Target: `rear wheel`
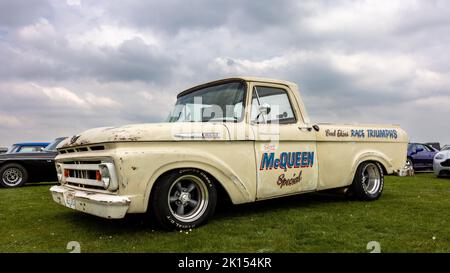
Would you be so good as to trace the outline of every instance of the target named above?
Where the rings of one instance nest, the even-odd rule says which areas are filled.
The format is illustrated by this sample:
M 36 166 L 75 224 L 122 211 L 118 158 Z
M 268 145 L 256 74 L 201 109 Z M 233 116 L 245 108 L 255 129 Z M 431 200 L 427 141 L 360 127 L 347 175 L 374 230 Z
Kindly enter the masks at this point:
M 19 187 L 26 183 L 28 179 L 28 173 L 26 169 L 22 166 L 18 164 L 14 163 L 10 163 L 12 164 L 7 164 L 1 167 L 0 170 L 0 184 L 2 187 L 9 188 Z
M 213 215 L 217 201 L 217 194 L 216 187 L 207 174 L 199 170 L 193 169 L 183 169 L 171 172 L 160 178 L 152 193 L 150 206 L 155 219 L 160 226 L 167 229 L 188 229 L 193 228 L 205 223 Z
M 362 162 L 358 167 L 352 185 L 353 191 L 357 198 L 369 201 L 378 199 L 381 195 L 383 190 L 384 184 L 384 176 L 383 171 L 378 163 L 374 162 Z

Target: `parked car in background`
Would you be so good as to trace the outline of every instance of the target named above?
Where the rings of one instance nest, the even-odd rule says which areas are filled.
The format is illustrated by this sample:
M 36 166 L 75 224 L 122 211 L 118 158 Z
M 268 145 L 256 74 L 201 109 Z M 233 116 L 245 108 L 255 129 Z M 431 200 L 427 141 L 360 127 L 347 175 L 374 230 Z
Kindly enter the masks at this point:
M 4 147 L 0 148 L 0 154 L 6 153 L 8 150 L 8 148 L 2 148 Z
M 447 145 L 442 148 L 440 152 L 436 154 L 434 158 L 433 169 L 437 177 L 448 176 L 450 176 L 450 146 L 448 145 Z
M 29 142 L 25 143 L 18 143 L 14 144 L 8 149 L 7 153 L 26 153 L 37 152 L 41 152 L 51 143 L 47 142 Z
M 57 155 L 56 146 L 66 138 L 62 137 L 56 139 L 51 143 L 41 152 L 21 152 L 0 154 L 0 186 L 9 188 L 18 187 L 28 182 L 36 182 L 57 181 L 54 159 Z
M 411 166 L 416 170 L 433 170 L 433 161 L 434 157 L 439 151 L 431 146 L 426 144 L 418 143 L 409 143 L 408 147 L 407 158 L 407 165 Z

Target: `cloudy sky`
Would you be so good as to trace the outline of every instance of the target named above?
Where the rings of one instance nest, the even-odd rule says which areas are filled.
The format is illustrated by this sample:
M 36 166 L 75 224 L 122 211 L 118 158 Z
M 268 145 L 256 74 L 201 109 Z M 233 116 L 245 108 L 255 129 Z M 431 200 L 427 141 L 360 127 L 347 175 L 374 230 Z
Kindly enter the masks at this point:
M 171 0 L 151 1 L 129 0 L 125 1 L 49 0 L 0 0 L 0 146 L 7 146 L 18 141 L 45 141 L 60 136 L 69 136 L 92 127 L 148 122 L 157 122 L 165 119 L 179 91 L 199 83 L 233 75 L 246 75 L 279 78 L 298 83 L 312 120 L 320 122 L 351 122 L 396 123 L 406 129 L 412 141 L 439 141 L 450 145 L 450 1 L 378 1 L 281 1 L 265 0 L 251 1 Z

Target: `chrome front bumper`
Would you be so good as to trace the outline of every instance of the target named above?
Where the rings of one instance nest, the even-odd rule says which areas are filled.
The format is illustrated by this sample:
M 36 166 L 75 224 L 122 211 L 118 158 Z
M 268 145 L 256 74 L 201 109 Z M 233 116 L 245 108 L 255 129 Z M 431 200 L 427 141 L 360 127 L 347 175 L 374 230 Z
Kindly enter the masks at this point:
M 54 201 L 64 206 L 83 212 L 105 218 L 112 219 L 119 219 L 124 217 L 128 210 L 131 201 L 128 197 L 91 192 L 76 190 L 62 186 L 52 186 L 50 189 Z

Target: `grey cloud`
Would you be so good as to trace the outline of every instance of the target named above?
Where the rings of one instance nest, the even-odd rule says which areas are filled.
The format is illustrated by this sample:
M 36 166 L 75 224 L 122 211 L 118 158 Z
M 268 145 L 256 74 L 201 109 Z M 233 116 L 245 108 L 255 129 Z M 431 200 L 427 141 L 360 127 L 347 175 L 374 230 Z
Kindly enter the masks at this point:
M 45 0 L 34 0 L 30 1 L 26 0 L 16 0 L 12 1 L 0 1 L 0 29 L 6 29 L 10 27 L 17 27 L 27 25 L 34 22 L 38 19 L 42 17 L 50 17 L 54 11 L 52 10 L 52 6 Z
M 233 25 L 242 30 L 256 30 L 275 25 L 283 24 L 294 19 L 294 15 L 299 15 L 298 11 L 292 8 L 292 1 L 281 0 L 276 2 L 276 8 L 273 7 L 273 1 L 268 0 L 258 1 L 243 1 L 239 0 L 223 1 L 194 0 L 192 1 L 175 0 L 161 1 L 141 1 L 134 0 L 126 2 L 118 1 L 114 1 L 108 5 L 108 10 L 122 20 L 127 21 L 139 27 L 150 27 L 171 33 L 177 32 L 181 29 L 199 28 L 201 29 L 219 27 L 225 25 Z
M 37 47 L 30 43 L 26 49 L 15 48 L 0 42 L 0 61 L 9 65 L 0 67 L 0 78 L 6 79 L 51 80 L 70 80 L 84 78 L 91 78 L 103 81 L 134 81 L 132 80 L 163 82 L 170 76 L 171 68 L 175 63 L 171 56 L 165 52 L 156 52 L 156 49 L 146 44 L 138 38 L 131 40 L 125 41 L 117 48 L 109 48 L 73 49 L 62 46 L 67 43 L 64 41 L 55 41 L 54 45 L 49 42 L 47 46 Z
M 170 57 L 168 53 L 154 53 L 157 50 L 147 45 L 140 39 L 136 38 L 136 39 L 126 41 L 116 50 L 108 50 L 105 58 L 93 58 L 90 68 L 91 72 L 90 75 L 99 75 L 100 79 L 106 81 L 131 81 L 135 80 L 150 81 L 155 81 L 159 82 L 164 81 L 170 76 L 171 68 L 174 64 L 174 60 Z

